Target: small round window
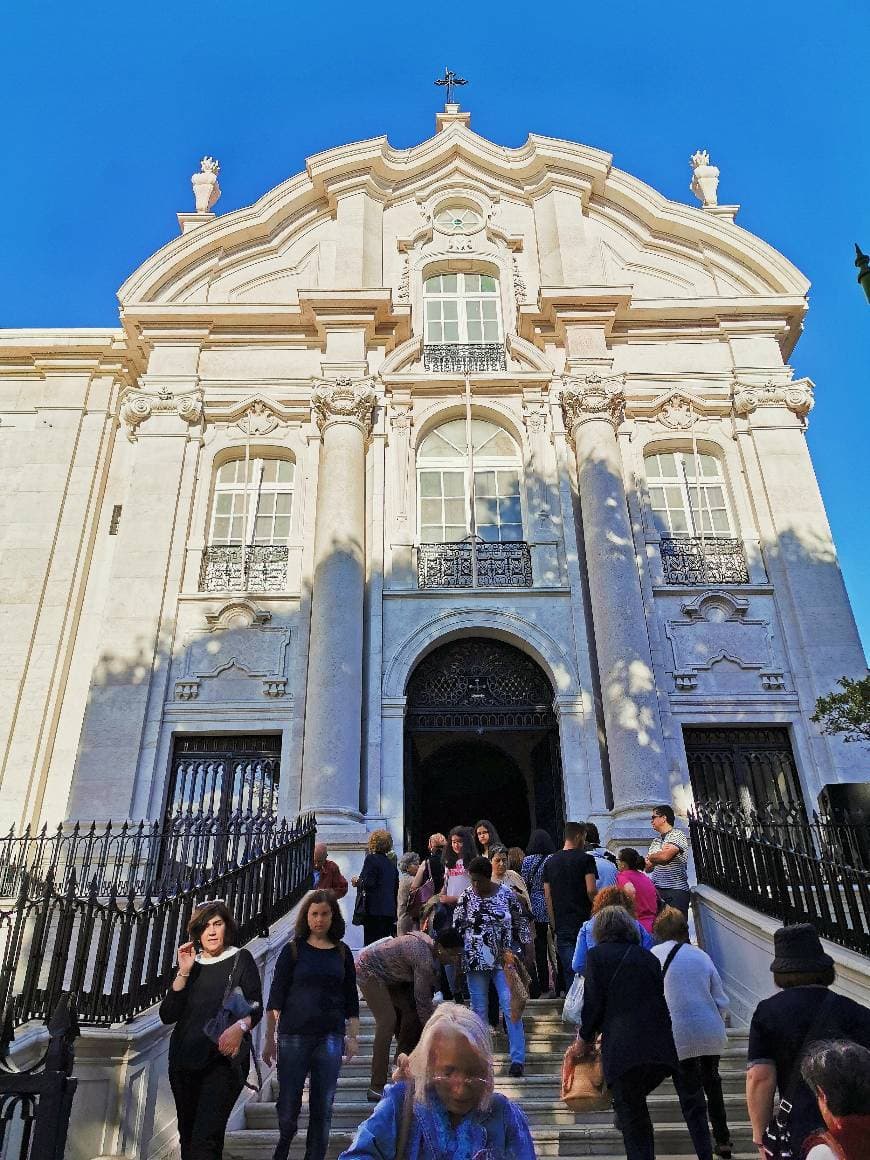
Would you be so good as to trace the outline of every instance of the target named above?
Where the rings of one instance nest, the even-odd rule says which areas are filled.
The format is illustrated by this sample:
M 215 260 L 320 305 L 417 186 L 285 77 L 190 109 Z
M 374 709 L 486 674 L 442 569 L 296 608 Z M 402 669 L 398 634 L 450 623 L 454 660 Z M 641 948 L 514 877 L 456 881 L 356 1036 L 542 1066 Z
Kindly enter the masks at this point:
M 441 232 L 455 234 L 473 233 L 481 228 L 481 216 L 478 211 L 468 206 L 455 205 L 445 207 L 438 211 L 435 217 L 435 225 Z

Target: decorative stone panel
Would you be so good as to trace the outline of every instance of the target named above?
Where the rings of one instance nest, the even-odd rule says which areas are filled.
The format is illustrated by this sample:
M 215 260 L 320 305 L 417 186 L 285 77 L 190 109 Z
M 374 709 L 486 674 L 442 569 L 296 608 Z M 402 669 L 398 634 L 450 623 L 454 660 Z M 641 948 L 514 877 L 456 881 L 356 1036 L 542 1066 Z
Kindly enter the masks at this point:
M 680 604 L 683 616 L 667 619 L 664 628 L 673 653 L 675 686 L 679 692 L 692 691 L 698 686 L 698 673 L 709 672 L 718 662 L 727 661 L 744 671 L 757 674 L 761 688 L 766 691 L 780 691 L 785 688 L 785 675 L 778 667 L 773 653 L 771 625 L 767 619 L 749 617 L 749 600 L 735 597 L 724 591 L 708 591 Z
M 175 683 L 175 698 L 180 701 L 203 700 L 213 702 L 285 697 L 287 685 L 287 657 L 291 635 L 289 627 L 270 625 L 271 613 L 261 610 L 247 599 L 228 602 L 218 613 L 205 616 L 208 628 L 189 630 L 185 637 L 181 674 Z

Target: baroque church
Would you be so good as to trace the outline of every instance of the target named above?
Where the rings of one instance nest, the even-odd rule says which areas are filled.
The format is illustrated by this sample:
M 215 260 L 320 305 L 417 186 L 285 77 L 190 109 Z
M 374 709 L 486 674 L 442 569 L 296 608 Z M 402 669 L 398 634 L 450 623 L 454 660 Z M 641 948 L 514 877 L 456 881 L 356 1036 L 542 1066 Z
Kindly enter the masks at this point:
M 538 135 L 511 149 L 474 134 L 468 113 L 449 100 L 430 139 L 402 150 L 380 137 L 327 150 L 250 207 L 218 215 L 218 163 L 207 157 L 193 179 L 196 211 L 178 214 L 181 231 L 121 286 L 118 328 L 0 331 L 0 504 L 2 508 L 2 826 L 19 830 L 29 824 L 313 810 L 332 850 L 353 861 L 369 830 L 385 825 L 404 848 L 424 848 L 427 833 L 488 816 L 508 842 L 522 845 L 536 826 L 557 836 L 565 818 L 594 819 L 609 842 L 648 838 L 650 805 L 716 801 L 815 808 L 824 787 L 851 779 L 849 750 L 811 724 L 816 698 L 866 667 L 805 439 L 815 388 L 789 365 L 807 307 L 808 280 L 785 258 L 734 222 L 738 206 L 717 203 L 718 170 L 701 151 L 691 159 L 693 205 L 675 203 L 615 166 L 607 152 Z

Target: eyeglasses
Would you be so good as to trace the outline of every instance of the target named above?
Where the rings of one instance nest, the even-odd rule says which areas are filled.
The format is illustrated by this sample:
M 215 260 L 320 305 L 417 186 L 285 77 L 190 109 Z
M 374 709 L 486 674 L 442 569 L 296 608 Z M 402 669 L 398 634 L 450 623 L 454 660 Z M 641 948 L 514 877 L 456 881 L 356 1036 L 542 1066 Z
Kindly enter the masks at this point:
M 432 1082 L 438 1082 L 456 1086 L 460 1085 L 473 1090 L 481 1090 L 488 1086 L 488 1081 L 482 1077 L 465 1076 L 460 1073 L 453 1073 L 449 1074 L 440 1074 L 431 1076 Z

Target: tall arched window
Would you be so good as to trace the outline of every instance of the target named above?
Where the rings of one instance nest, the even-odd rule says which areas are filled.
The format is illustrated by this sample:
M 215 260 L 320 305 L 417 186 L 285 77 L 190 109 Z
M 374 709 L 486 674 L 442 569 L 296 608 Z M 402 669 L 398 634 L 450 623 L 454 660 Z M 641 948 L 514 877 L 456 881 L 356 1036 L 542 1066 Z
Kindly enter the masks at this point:
M 662 535 L 732 537 L 734 526 L 729 507 L 722 464 L 716 456 L 707 452 L 687 450 L 649 453 L 644 458 L 646 478 L 653 517 L 657 529 Z
M 422 441 L 417 453 L 419 531 L 421 544 L 457 541 L 473 534 L 489 542 L 522 541 L 523 535 L 520 490 L 522 460 L 517 444 L 508 432 L 493 422 L 478 418 L 449 420 L 435 429 Z
M 243 458 L 232 459 L 218 468 L 215 480 L 209 542 L 216 545 L 245 544 L 249 545 L 286 544 L 289 539 L 295 466 L 290 459 L 251 457 L 247 461 Z
M 295 464 L 288 458 L 257 456 L 233 458 L 218 467 L 215 476 L 207 546 L 204 550 L 200 576 L 200 590 L 207 591 L 282 591 L 286 588 L 292 511 Z
M 499 317 L 499 291 L 497 278 L 486 273 L 443 273 L 428 277 L 424 284 L 425 324 L 425 344 L 430 345 L 455 344 L 494 344 L 502 341 Z

